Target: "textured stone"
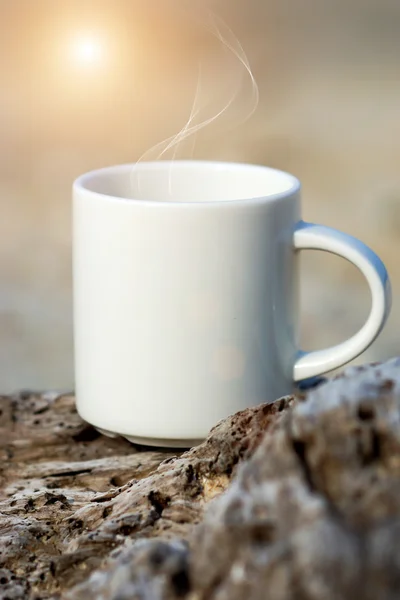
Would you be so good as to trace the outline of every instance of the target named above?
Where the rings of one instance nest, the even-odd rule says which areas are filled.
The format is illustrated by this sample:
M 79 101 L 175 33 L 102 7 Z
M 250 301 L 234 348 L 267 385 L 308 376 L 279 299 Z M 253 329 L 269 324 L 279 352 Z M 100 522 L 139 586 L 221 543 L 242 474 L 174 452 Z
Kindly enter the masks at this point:
M 192 584 L 199 598 L 269 600 L 300 598 L 305 600 L 353 598 L 356 594 L 362 599 L 398 598 L 400 593 L 400 545 L 399 541 L 400 513 L 400 359 L 381 365 L 351 368 L 342 376 L 312 391 L 287 414 L 274 430 L 265 436 L 256 453 L 241 469 L 229 489 L 210 506 L 203 522 L 193 537 L 191 558 Z
M 0 401 L 0 486 L 0 566 L 7 575 L 0 576 L 0 597 L 19 598 L 52 598 L 83 580 L 95 569 L 102 568 L 107 559 L 119 565 L 119 553 L 140 539 L 154 537 L 187 539 L 193 526 L 201 520 L 204 505 L 227 487 L 240 461 L 250 456 L 260 442 L 264 433 L 283 413 L 292 400 L 288 398 L 271 405 L 249 409 L 235 415 L 216 426 L 203 444 L 182 455 L 170 451 L 136 447 L 121 439 L 112 439 L 102 436 L 94 429 L 81 421 L 75 410 L 73 397 L 50 394 L 37 395 L 26 392 L 14 397 L 2 397 Z M 168 565 L 179 564 L 182 542 L 174 542 L 177 559 L 168 558 Z M 141 565 L 143 552 L 134 551 Z
M 0 537 L 0 598 L 62 598 L 66 600 L 179 600 L 289 600 L 398 599 L 400 589 L 400 358 L 385 363 L 353 368 L 294 399 L 288 398 L 238 413 L 215 427 L 206 443 L 181 455 L 133 447 L 125 442 L 101 437 L 77 418 L 71 397 L 4 398 L 3 404 L 4 432 Z M 48 421 L 32 426 L 37 416 Z

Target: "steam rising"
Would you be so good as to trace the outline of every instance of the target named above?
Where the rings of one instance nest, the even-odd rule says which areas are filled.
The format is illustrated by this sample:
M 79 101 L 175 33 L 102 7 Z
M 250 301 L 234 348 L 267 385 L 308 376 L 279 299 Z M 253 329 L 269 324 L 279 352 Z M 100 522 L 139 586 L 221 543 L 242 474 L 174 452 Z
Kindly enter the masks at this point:
M 238 68 L 235 72 L 235 80 L 228 100 L 217 113 L 196 122 L 207 107 L 200 104 L 204 78 L 203 67 L 200 59 L 198 66 L 198 74 L 194 97 L 189 116 L 186 122 L 178 133 L 160 142 L 145 152 L 138 160 L 136 164 L 146 160 L 160 160 L 170 151 L 172 151 L 171 164 L 169 180 L 169 194 L 172 195 L 172 175 L 173 163 L 181 146 L 187 139 L 192 138 L 192 145 L 190 158 L 193 154 L 197 133 L 217 120 L 229 110 L 242 90 L 246 79 L 250 80 L 251 92 L 251 104 L 249 110 L 242 120 L 244 124 L 255 112 L 259 103 L 259 90 L 246 54 L 238 38 L 227 24 L 218 15 L 207 9 L 206 16 L 205 29 L 221 43 L 222 49 L 236 59 Z M 140 193 L 139 173 L 132 172 L 132 187 Z

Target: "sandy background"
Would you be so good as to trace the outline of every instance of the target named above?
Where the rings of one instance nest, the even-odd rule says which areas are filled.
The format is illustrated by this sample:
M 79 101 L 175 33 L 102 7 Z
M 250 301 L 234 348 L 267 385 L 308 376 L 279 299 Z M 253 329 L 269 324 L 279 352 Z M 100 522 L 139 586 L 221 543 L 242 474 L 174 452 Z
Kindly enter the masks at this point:
M 71 278 L 70 189 L 73 178 L 90 169 L 116 163 L 134 161 L 153 145 L 180 130 L 189 116 L 201 62 L 202 83 L 200 99 L 202 119 L 216 114 L 236 90 L 238 95 L 226 114 L 197 135 L 195 149 L 189 142 L 178 149 L 178 156 L 256 162 L 291 171 L 303 181 L 304 219 L 331 225 L 361 238 L 378 252 L 390 270 L 394 292 L 394 305 L 390 321 L 381 337 L 358 361 L 385 358 L 399 353 L 400 213 L 400 4 L 395 0 L 288 0 L 232 0 L 209 2 L 112 0 L 0 0 L 0 389 L 5 392 L 20 388 L 73 388 Z M 343 260 L 318 253 L 304 253 L 302 270 L 303 348 L 320 348 L 338 342 L 356 331 L 367 317 L 370 300 L 366 285 L 355 269 Z M 252 119 L 242 122 L 253 101 L 251 81 L 236 59 L 207 31 L 206 5 L 217 11 L 235 32 L 246 51 L 260 90 L 260 104 Z M 101 41 L 101 56 L 90 64 L 76 51 L 78 40 L 89 37 Z M 146 158 L 157 158 L 154 150 Z

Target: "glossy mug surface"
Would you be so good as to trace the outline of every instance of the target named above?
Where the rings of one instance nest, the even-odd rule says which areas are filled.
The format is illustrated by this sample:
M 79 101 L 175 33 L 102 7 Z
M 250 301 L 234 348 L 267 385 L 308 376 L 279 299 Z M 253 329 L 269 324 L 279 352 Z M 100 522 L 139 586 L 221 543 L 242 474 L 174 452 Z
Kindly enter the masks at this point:
M 295 382 L 333 369 L 353 359 L 370 345 L 382 329 L 390 308 L 390 287 L 387 272 L 381 260 L 359 240 L 327 227 L 301 221 L 300 182 L 289 174 L 262 166 L 213 162 L 179 161 L 146 163 L 105 168 L 82 176 L 74 182 L 73 233 L 75 358 L 77 409 L 83 418 L 104 432 L 122 435 L 138 443 L 176 447 L 192 446 L 205 438 L 216 422 L 239 410 L 291 393 Z M 301 249 L 317 249 L 339 254 L 356 265 L 366 277 L 372 296 L 372 308 L 366 323 L 356 335 L 334 347 L 309 353 L 299 351 L 298 256 Z

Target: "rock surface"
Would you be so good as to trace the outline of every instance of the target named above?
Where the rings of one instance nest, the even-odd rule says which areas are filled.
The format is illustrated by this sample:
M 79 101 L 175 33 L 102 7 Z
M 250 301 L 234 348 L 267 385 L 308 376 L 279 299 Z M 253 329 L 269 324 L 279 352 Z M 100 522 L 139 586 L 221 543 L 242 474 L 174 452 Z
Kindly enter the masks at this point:
M 272 405 L 250 409 L 229 418 L 214 428 L 205 444 L 181 455 L 169 451 L 136 447 L 121 439 L 112 439 L 102 436 L 94 429 L 81 421 L 75 410 L 73 397 L 24 393 L 17 397 L 1 397 L 0 402 L 0 515 L 0 598 L 53 598 L 87 578 L 92 571 L 101 567 L 109 557 L 118 562 L 119 553 L 140 538 L 187 539 L 194 525 L 201 520 L 204 505 L 227 487 L 240 461 L 251 455 L 265 433 L 283 414 L 291 399 L 283 399 Z
M 216 426 L 204 444 L 183 454 L 137 448 L 124 441 L 105 438 L 79 420 L 70 397 L 25 394 L 1 399 L 0 598 L 62 598 L 66 600 L 140 600 L 226 600 L 340 600 L 351 598 L 395 600 L 400 597 L 400 358 L 381 364 L 354 368 L 298 398 L 288 398 L 241 412 Z

